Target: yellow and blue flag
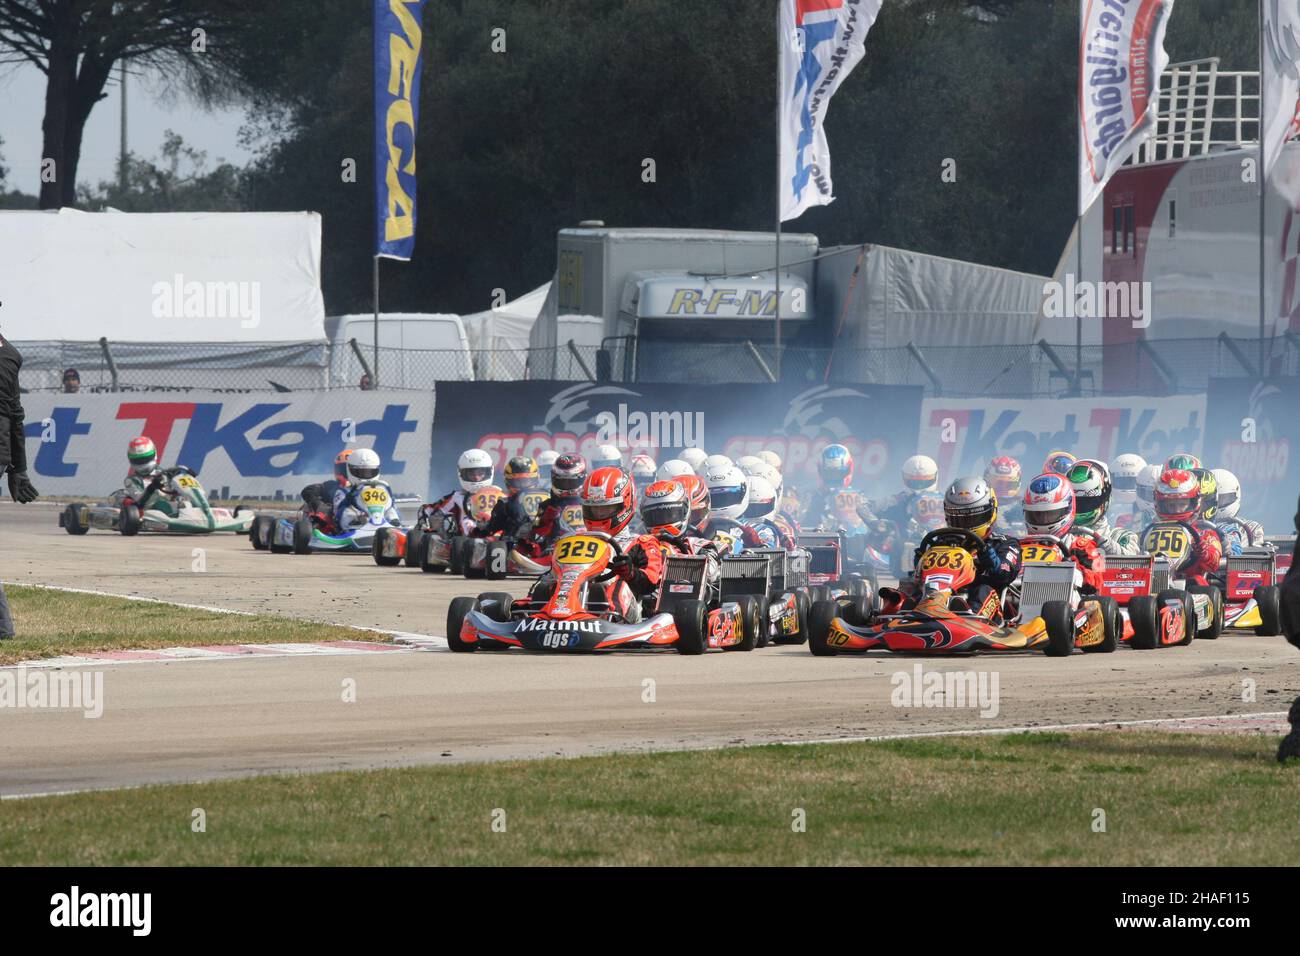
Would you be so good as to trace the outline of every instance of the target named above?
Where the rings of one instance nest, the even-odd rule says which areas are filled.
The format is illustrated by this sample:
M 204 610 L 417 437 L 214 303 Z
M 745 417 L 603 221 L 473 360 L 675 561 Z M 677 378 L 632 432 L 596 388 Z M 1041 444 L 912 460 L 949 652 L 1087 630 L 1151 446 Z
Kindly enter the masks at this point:
M 415 145 L 418 115 L 422 37 L 422 16 L 425 0 L 374 0 L 374 83 L 376 222 L 376 256 L 410 260 L 414 246 L 416 223 L 416 168 Z

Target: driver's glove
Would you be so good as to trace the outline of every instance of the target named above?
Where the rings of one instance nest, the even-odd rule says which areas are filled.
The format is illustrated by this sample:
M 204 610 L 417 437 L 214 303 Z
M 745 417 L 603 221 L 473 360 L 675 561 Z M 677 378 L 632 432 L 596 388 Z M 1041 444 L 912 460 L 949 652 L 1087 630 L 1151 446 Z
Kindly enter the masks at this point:
M 15 502 L 25 504 L 34 501 L 38 496 L 38 492 L 25 471 L 11 471 L 8 475 L 8 485 L 11 496 Z
M 627 553 L 627 557 L 628 565 L 636 569 L 644 569 L 648 563 L 648 556 L 644 549 L 638 547 Z

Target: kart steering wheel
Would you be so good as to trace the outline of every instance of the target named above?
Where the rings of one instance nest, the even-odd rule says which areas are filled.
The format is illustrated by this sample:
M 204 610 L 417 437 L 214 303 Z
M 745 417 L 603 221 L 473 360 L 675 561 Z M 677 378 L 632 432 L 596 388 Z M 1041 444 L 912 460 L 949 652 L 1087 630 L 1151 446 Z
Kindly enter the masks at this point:
M 931 545 L 940 544 L 946 546 L 957 546 L 975 554 L 982 552 L 986 546 L 986 542 L 970 530 L 945 527 L 928 532 L 923 538 L 917 548 L 918 553 L 924 553 Z
M 1026 536 L 1020 540 L 1020 544 L 1048 544 L 1054 546 L 1066 560 L 1072 560 L 1072 555 L 1062 539 L 1057 536 L 1046 534 L 1035 534 Z
M 1093 529 L 1083 526 L 1075 526 L 1070 529 L 1071 534 L 1080 535 L 1089 538 L 1099 545 L 1103 543 L 1101 535 Z
M 602 583 L 609 580 L 616 575 L 617 569 L 613 566 L 617 563 L 621 565 L 626 556 L 618 541 L 613 537 L 603 532 L 593 531 L 586 531 L 582 534 L 600 539 L 608 544 L 614 552 L 615 557 L 611 558 L 606 570 L 591 580 L 598 583 Z

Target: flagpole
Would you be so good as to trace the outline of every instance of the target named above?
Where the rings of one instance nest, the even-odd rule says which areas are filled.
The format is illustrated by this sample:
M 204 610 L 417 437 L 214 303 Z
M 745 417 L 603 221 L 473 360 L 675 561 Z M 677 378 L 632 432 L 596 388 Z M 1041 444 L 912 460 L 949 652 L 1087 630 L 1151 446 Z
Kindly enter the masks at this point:
M 1266 378 L 1265 363 L 1266 295 L 1266 199 L 1267 161 L 1265 153 L 1265 126 L 1267 114 L 1265 108 L 1265 86 L 1266 64 L 1264 0 L 1259 0 L 1259 60 L 1260 64 L 1259 83 L 1259 111 L 1258 134 L 1259 145 L 1257 174 L 1259 199 L 1259 374 L 1262 379 Z
M 776 0 L 776 50 L 775 147 L 776 169 L 775 173 L 774 288 L 775 297 L 774 356 L 775 379 L 779 383 L 781 376 L 781 286 L 780 282 L 782 213 L 781 205 L 782 189 L 781 163 L 782 159 L 781 112 L 783 87 L 782 82 L 782 25 L 782 4 L 786 0 Z
M 380 302 L 379 279 L 379 266 L 380 258 L 377 254 L 373 259 L 372 287 L 374 316 L 373 321 L 373 344 L 372 375 L 371 387 L 376 390 L 379 385 L 379 314 Z
M 1073 304 L 1076 315 L 1076 371 L 1074 390 L 1075 396 L 1082 397 L 1082 343 L 1083 321 L 1078 305 L 1078 293 L 1083 281 L 1083 253 L 1084 231 L 1083 185 L 1082 180 L 1083 158 L 1085 154 L 1084 137 L 1086 133 L 1082 102 L 1083 88 L 1083 73 L 1084 13 L 1080 4 L 1078 34 L 1078 77 L 1076 87 L 1077 166 L 1076 179 L 1077 191 L 1075 300 Z

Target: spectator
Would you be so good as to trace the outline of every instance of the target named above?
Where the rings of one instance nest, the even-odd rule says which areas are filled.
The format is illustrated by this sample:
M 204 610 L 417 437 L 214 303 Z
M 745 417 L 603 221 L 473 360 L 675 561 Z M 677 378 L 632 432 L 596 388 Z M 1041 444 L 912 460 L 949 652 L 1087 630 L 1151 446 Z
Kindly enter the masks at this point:
M 369 373 L 363 373 L 360 380 L 360 389 L 364 391 L 374 390 L 371 377 Z
M 7 475 L 9 489 L 14 501 L 25 504 L 37 499 L 37 492 L 26 474 L 27 463 L 25 454 L 24 425 L 25 413 L 21 405 L 18 374 L 22 364 L 22 356 L 8 340 L 0 335 L 0 471 Z M 12 638 L 16 633 L 3 588 L 0 584 L 0 639 Z
M 1292 565 L 1282 584 L 1281 605 L 1281 622 L 1285 636 L 1292 645 L 1300 650 L 1300 566 L 1295 562 L 1300 556 L 1300 538 L 1298 538 L 1293 556 Z M 1300 758 L 1300 697 L 1291 706 L 1288 718 L 1292 729 L 1279 745 L 1278 760 L 1283 762 L 1288 758 Z M 1293 523 L 1300 534 L 1300 502 Z
M 63 393 L 73 394 L 79 392 L 81 387 L 81 381 L 78 371 L 74 368 L 68 368 L 63 372 L 62 381 L 62 389 Z

